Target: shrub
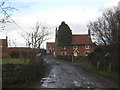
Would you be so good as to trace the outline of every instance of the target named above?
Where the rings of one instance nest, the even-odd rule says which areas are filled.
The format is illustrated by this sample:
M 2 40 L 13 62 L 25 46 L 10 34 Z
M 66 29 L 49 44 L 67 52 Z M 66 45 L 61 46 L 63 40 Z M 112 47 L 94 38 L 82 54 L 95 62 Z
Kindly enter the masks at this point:
M 11 53 L 11 57 L 14 58 L 18 58 L 19 56 L 19 52 L 17 51 L 12 51 Z
M 22 87 L 20 86 L 25 87 L 27 87 L 31 84 L 33 84 L 33 82 L 40 81 L 42 77 L 44 77 L 48 69 L 48 64 L 47 66 L 44 62 L 43 64 L 43 61 L 41 57 L 37 57 L 33 59 L 27 64 L 20 64 L 22 65 L 18 64 L 5 64 L 2 69 L 8 71 L 5 73 L 3 71 L 3 78 L 4 77 L 6 73 L 7 75 L 8 80 L 7 78 L 6 80 L 6 77 L 4 78 L 3 79 L 3 88 L 12 87 L 12 88 L 16 87 L 14 88 L 18 87 L 16 88 Z M 22 85 L 27 85 L 25 86 Z
M 95 67 L 96 66 L 98 61 L 99 61 L 99 69 L 102 70 L 107 70 L 109 63 L 113 64 L 112 65 L 111 69 L 113 73 L 114 72 L 118 72 L 119 64 L 119 47 L 120 46 L 116 45 L 112 44 L 114 45 L 100 46 L 97 48 L 96 49 L 94 52 L 89 54 L 88 57 L 89 61 L 91 61 L 91 65 L 92 63 Z M 110 56 L 108 57 L 104 56 L 107 54 L 105 53 L 110 53 Z
M 58 59 L 62 59 L 67 61 L 71 61 L 72 59 L 72 57 L 70 56 L 61 55 L 57 56 Z

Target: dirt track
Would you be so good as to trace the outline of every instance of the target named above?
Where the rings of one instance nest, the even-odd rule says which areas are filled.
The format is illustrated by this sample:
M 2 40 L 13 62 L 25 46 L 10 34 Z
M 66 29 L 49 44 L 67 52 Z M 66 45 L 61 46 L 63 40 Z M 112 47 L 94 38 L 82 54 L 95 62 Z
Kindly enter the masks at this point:
M 84 65 L 85 64 L 66 63 L 68 62 L 59 61 L 55 59 L 50 56 L 45 56 L 44 59 L 45 62 L 51 65 L 51 68 L 48 75 L 43 78 L 40 82 L 40 83 L 37 84 L 33 87 L 40 88 L 118 88 L 118 85 L 109 80 L 104 77 L 94 73 L 87 71 L 83 69 Z M 42 85 L 41 83 L 42 81 Z

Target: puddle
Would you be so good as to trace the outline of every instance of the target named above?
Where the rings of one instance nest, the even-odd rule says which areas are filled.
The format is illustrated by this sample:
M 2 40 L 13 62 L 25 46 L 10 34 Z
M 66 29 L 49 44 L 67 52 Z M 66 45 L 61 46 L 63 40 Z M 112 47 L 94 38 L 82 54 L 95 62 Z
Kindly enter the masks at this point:
M 75 81 L 74 82 L 74 86 L 79 87 L 81 86 L 79 82 Z
M 50 84 L 55 83 L 55 80 L 52 79 L 54 78 L 48 77 L 44 78 L 43 77 L 41 81 L 42 85 L 41 87 L 43 87 L 47 88 L 48 86 L 49 83 L 49 87 L 52 88 L 54 87 L 50 86 Z
M 83 82 L 85 83 L 81 84 L 82 89 L 83 88 L 97 88 L 95 87 L 96 85 L 96 84 L 88 82 Z
M 98 84 L 100 83 L 94 80 L 97 80 L 88 75 L 85 74 L 87 73 L 83 73 L 85 72 L 81 69 L 79 70 L 75 68 L 70 65 L 63 63 L 59 62 L 56 60 L 51 59 L 47 58 L 43 59 L 48 63 L 50 64 L 50 67 L 49 72 L 43 79 L 42 77 L 41 83 L 42 83 L 40 87 L 43 88 L 89 88 L 87 89 L 92 88 L 97 88 L 98 86 L 101 87 L 102 85 L 100 84 Z M 81 72 L 79 71 L 81 70 Z

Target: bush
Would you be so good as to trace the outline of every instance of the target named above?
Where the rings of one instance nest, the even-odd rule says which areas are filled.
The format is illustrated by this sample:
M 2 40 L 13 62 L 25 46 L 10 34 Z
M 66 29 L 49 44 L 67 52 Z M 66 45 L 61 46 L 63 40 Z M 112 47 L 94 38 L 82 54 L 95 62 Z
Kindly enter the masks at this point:
M 47 69 L 44 63 L 43 62 L 42 58 L 41 57 L 39 58 L 37 57 L 35 58 L 28 63 L 30 64 L 25 65 L 23 69 L 22 70 L 21 74 L 23 75 L 19 76 L 23 78 L 23 81 L 27 82 L 25 83 L 30 83 L 34 81 L 40 81 L 40 79 L 44 76 L 46 71 L 48 71 L 45 69 Z
M 61 55 L 56 57 L 59 59 L 62 59 L 67 61 L 71 61 L 72 59 L 72 57 L 70 56 Z
M 87 57 L 81 56 L 76 58 L 75 57 L 74 62 L 79 63 L 86 62 L 87 61 Z
M 82 62 L 87 61 L 87 57 L 82 56 L 78 57 L 74 57 L 70 56 L 60 55 L 61 56 L 57 56 L 57 58 L 65 61 L 72 62 L 72 60 L 73 58 L 73 62 L 79 63 Z
M 14 58 L 18 58 L 19 56 L 19 52 L 17 51 L 12 51 L 11 53 L 11 57 Z
M 44 77 L 48 69 L 48 64 L 47 66 L 44 62 L 43 64 L 43 61 L 41 57 L 37 57 L 33 59 L 27 64 L 20 64 L 22 65 L 18 64 L 6 64 L 3 66 L 3 70 L 4 70 L 8 71 L 6 72 L 7 73 L 3 72 L 3 77 L 4 77 L 6 73 L 8 79 L 5 78 L 7 77 L 3 78 L 3 88 L 10 87 L 15 88 L 13 87 L 17 88 L 16 87 L 18 88 L 22 86 L 22 88 L 23 87 L 27 87 L 31 84 L 32 84 L 37 81 L 38 81 L 42 80 L 40 79 Z M 25 86 L 22 85 L 27 85 Z
M 92 65 L 96 66 L 98 61 L 99 61 L 99 69 L 102 70 L 107 70 L 108 68 L 109 63 L 113 64 L 112 65 L 111 69 L 113 73 L 114 72 L 118 72 L 119 64 L 119 46 L 117 45 L 110 45 L 106 46 L 100 46 L 97 48 L 96 49 L 94 52 L 89 54 L 88 57 L 88 58 Z M 110 56 L 108 57 L 104 56 L 107 54 L 105 53 L 110 53 Z

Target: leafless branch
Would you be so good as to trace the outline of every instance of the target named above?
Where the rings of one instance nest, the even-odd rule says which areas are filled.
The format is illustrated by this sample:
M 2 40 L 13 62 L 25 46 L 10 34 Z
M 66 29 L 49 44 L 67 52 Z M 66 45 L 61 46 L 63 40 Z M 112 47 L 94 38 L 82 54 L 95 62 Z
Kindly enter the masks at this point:
M 24 34 L 22 34 L 22 36 L 26 41 L 28 46 L 32 48 L 40 48 L 41 44 L 45 41 L 49 39 L 47 37 L 50 33 L 48 31 L 48 26 L 46 24 L 37 22 L 33 28 L 32 27 L 32 32 L 24 32 Z

